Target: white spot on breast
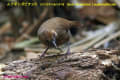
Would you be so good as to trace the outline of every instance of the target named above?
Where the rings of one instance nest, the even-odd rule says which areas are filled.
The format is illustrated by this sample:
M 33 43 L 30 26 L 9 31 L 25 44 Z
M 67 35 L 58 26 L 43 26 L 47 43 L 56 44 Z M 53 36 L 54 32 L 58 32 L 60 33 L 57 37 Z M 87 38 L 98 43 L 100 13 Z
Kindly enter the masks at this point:
M 54 30 L 52 30 L 52 33 L 56 34 L 54 35 L 57 36 L 58 35 L 56 31 Z

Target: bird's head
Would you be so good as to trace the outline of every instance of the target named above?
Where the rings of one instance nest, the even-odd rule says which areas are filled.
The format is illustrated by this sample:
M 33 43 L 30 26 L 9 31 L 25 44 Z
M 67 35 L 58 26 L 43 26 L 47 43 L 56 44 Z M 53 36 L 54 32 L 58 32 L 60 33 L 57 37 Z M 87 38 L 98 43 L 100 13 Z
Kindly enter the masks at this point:
M 56 31 L 54 30 L 48 30 L 50 31 L 46 31 L 43 36 L 45 37 L 43 38 L 47 38 L 43 40 L 47 40 L 44 42 L 47 43 L 48 46 L 51 46 L 57 48 L 56 39 L 57 35 L 58 35 Z

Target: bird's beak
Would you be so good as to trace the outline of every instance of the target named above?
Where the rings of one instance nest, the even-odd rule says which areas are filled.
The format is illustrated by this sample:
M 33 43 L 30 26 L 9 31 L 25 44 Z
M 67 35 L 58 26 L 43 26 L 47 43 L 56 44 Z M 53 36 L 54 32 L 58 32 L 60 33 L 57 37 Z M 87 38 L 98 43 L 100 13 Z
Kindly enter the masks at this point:
M 56 43 L 56 39 L 57 38 L 53 37 L 52 43 L 56 49 L 57 48 L 58 48 Z

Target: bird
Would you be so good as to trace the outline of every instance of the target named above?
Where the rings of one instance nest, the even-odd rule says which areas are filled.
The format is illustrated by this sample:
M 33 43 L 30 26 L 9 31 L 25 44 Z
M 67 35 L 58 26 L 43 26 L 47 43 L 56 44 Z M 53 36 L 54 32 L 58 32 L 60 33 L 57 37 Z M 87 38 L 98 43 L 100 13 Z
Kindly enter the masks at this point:
M 49 48 L 52 48 L 61 49 L 57 47 L 63 44 L 68 43 L 68 49 L 66 53 L 67 54 L 65 55 L 70 54 L 69 40 L 70 38 L 70 28 L 72 27 L 76 27 L 81 26 L 80 21 L 73 21 L 60 17 L 53 17 L 49 19 L 42 23 L 38 30 L 37 34 L 39 38 L 39 39 L 41 42 L 42 43 L 47 46 L 47 47 L 43 53 L 42 52 L 41 57 L 45 55 L 47 52 Z

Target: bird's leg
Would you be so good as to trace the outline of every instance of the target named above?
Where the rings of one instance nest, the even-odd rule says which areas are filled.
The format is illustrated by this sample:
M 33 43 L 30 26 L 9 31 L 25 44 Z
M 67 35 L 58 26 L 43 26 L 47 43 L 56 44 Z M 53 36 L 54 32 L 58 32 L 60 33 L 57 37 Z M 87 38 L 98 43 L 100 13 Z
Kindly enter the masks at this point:
M 70 48 L 70 43 L 69 42 L 67 43 L 68 47 L 67 52 L 64 54 L 66 55 L 61 58 L 57 60 L 58 63 L 64 61 L 67 57 L 70 53 L 71 55 Z
M 65 56 L 69 55 L 71 53 L 70 50 L 70 42 L 67 43 L 68 47 L 67 52 L 66 51 Z
M 48 50 L 50 48 L 48 47 L 47 47 L 40 57 L 40 58 L 43 57 L 44 57 L 44 56 Z
M 67 44 L 68 48 L 66 54 L 65 52 L 65 56 L 69 55 L 71 53 L 70 50 L 70 42 L 68 40 Z M 72 35 L 70 31 L 71 30 L 68 30 L 68 34 L 71 38 L 72 36 Z

